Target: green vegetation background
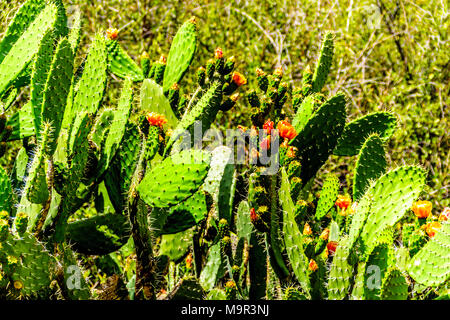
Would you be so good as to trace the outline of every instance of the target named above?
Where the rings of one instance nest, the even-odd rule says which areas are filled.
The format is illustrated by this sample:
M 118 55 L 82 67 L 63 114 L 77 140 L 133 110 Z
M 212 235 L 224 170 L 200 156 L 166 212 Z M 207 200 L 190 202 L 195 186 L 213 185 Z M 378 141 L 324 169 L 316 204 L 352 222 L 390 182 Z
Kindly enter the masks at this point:
M 401 0 L 397 1 L 378 0 L 356 1 L 352 0 L 278 1 L 203 1 L 93 0 L 66 0 L 65 4 L 69 12 L 79 8 L 84 16 L 83 40 L 82 44 L 84 53 L 95 33 L 113 27 L 120 29 L 119 38 L 122 45 L 137 62 L 143 49 L 147 51 L 153 60 L 168 52 L 172 38 L 180 25 L 192 16 L 197 17 L 200 44 L 192 71 L 211 57 L 216 47 L 222 47 L 226 56 L 234 55 L 238 62 L 238 70 L 246 75 L 250 83 L 255 83 L 254 69 L 259 66 L 268 71 L 281 64 L 292 85 L 299 84 L 303 68 L 315 60 L 325 29 L 336 32 L 335 57 L 326 88 L 332 94 L 340 90 L 349 98 L 348 108 L 352 119 L 374 111 L 391 110 L 399 116 L 399 128 L 386 147 L 391 166 L 403 164 L 422 164 L 429 172 L 428 188 L 424 198 L 432 201 L 437 212 L 449 205 L 450 171 L 450 141 L 449 137 L 450 107 L 450 23 L 449 2 L 444 0 L 418 1 Z M 234 128 L 238 125 L 249 125 L 248 104 L 241 97 L 237 107 L 218 118 L 217 125 L 222 128 Z M 332 170 L 339 174 L 342 183 L 348 188 L 354 161 L 350 158 L 344 159 L 331 158 L 322 170 Z M 0 1 L 0 37 L 22 0 L 4 1 Z M 112 80 L 106 104 L 114 104 L 118 94 L 118 81 Z M 0 161 L 0 165 L 9 166 L 15 153 L 14 148 Z M 181 84 L 185 92 L 189 92 L 192 84 L 192 75 Z M 19 108 L 27 98 L 25 92 L 15 103 L 15 108 Z

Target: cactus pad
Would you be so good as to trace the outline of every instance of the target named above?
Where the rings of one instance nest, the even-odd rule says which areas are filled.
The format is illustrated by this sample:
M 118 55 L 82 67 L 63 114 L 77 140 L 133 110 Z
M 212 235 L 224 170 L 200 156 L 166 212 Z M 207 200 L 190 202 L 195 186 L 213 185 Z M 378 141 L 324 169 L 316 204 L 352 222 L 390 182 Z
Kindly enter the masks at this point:
M 365 139 L 372 133 L 378 133 L 380 138 L 384 143 L 393 134 L 397 126 L 397 120 L 395 116 L 388 112 L 377 112 L 364 116 L 346 124 L 344 131 L 338 141 L 336 148 L 333 153 L 336 155 L 345 156 L 352 156 L 357 154 L 364 143 Z

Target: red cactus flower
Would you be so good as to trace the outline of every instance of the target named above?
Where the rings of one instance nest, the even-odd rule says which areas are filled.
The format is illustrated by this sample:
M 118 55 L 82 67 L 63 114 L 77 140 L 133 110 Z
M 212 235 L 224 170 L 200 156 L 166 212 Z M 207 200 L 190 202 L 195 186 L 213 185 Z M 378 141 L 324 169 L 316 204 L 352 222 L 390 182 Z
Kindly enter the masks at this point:
M 338 195 L 338 197 L 335 203 L 335 205 L 342 209 L 346 209 L 350 206 L 351 202 L 351 198 L 347 195 Z
M 450 207 L 445 207 L 441 214 L 440 213 L 439 220 L 442 221 L 446 221 L 450 220 Z
M 164 115 L 159 114 L 154 112 L 151 112 L 151 113 L 147 115 L 147 119 L 150 125 L 153 126 L 157 126 L 161 128 L 162 128 L 163 125 L 167 123 L 167 120 Z
M 258 214 L 257 216 L 256 212 L 254 208 L 251 208 L 250 213 L 250 218 L 253 223 L 257 221 L 258 219 Z
M 274 122 L 269 119 L 263 124 L 263 129 L 265 130 L 267 134 L 269 134 L 272 132 L 270 131 L 274 129 Z
M 280 137 L 284 138 L 288 140 L 292 140 L 297 134 L 297 133 L 293 126 L 286 120 L 282 120 L 277 124 L 277 128 L 279 132 Z
M 114 28 L 110 28 L 106 31 L 108 39 L 112 40 L 116 40 L 118 37 L 118 29 Z
M 430 201 L 426 201 L 418 200 L 420 201 L 416 201 L 411 208 L 415 215 L 420 219 L 424 219 L 428 217 L 431 214 L 432 204 Z
M 329 241 L 331 242 L 328 242 L 327 246 L 328 252 L 330 255 L 334 255 L 335 252 L 338 245 L 338 242 L 334 241 Z
M 247 78 L 246 80 L 245 76 L 238 72 L 233 72 L 232 77 L 232 81 L 239 87 L 246 84 L 247 82 Z

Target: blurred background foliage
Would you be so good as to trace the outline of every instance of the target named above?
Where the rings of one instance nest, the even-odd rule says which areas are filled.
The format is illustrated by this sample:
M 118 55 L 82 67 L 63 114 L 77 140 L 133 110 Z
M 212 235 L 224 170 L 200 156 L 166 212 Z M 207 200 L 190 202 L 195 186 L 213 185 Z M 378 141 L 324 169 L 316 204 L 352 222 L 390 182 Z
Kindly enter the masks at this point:
M 450 180 L 449 167 L 450 143 L 449 136 L 450 108 L 450 25 L 449 4 L 447 0 L 408 1 L 368 0 L 364 1 L 344 0 L 293 1 L 289 0 L 255 1 L 242 0 L 228 1 L 199 1 L 95 0 L 65 0 L 65 4 L 69 12 L 81 10 L 84 20 L 82 49 L 86 52 L 89 44 L 96 32 L 102 32 L 111 27 L 119 29 L 120 43 L 137 62 L 145 49 L 155 61 L 162 54 L 167 55 L 171 41 L 179 26 L 192 16 L 196 17 L 199 35 L 199 46 L 191 72 L 181 85 L 184 92 L 191 92 L 196 68 L 212 57 L 216 47 L 222 47 L 226 56 L 236 56 L 238 70 L 248 78 L 250 87 L 256 82 L 255 67 L 261 67 L 268 72 L 282 64 L 286 79 L 294 86 L 299 84 L 303 69 L 315 60 L 325 30 L 332 30 L 336 33 L 334 62 L 325 89 L 329 95 L 342 90 L 348 97 L 349 120 L 374 111 L 389 110 L 397 114 L 399 119 L 399 128 L 386 147 L 391 167 L 402 164 L 422 164 L 429 172 L 429 187 L 423 197 L 432 201 L 437 211 L 450 204 L 449 196 Z M 221 129 L 234 128 L 238 125 L 249 125 L 248 104 L 242 97 L 235 108 L 219 117 L 216 124 Z M 345 190 L 349 187 L 354 158 L 331 158 L 322 171 L 332 170 L 339 174 Z M 0 5 L 0 37 L 22 1 L 1 0 Z M 119 90 L 108 90 L 107 104 L 115 104 Z M 0 165 L 8 165 L 16 150 L 12 148 L 9 156 L 0 161 Z M 25 100 L 26 91 L 14 104 L 18 109 Z M 110 88 L 119 87 L 119 79 L 112 79 Z M 140 95 L 136 94 L 136 105 Z

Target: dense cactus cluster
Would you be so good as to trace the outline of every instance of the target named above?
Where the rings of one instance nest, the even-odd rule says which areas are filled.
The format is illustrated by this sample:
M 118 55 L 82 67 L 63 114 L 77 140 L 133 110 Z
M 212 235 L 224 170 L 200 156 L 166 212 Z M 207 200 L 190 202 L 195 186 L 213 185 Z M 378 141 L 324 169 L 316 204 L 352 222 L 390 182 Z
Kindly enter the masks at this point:
M 22 142 L 10 171 L 0 167 L 0 298 L 5 299 L 209 299 L 213 300 L 256 299 L 302 300 L 307 299 L 448 299 L 450 272 L 450 214 L 447 207 L 438 217 L 432 214 L 431 202 L 418 201 L 425 187 L 426 172 L 419 166 L 403 166 L 389 169 L 383 146 L 396 130 L 397 118 L 389 112 L 375 112 L 347 123 L 346 96 L 340 92 L 328 98 L 323 89 L 333 62 L 334 36 L 330 31 L 325 34 L 315 69 L 305 68 L 302 82 L 296 87 L 283 80 L 283 70 L 280 66 L 271 73 L 256 69 L 256 88 L 246 88 L 247 80 L 235 67 L 235 57 L 226 57 L 221 47 L 196 71 L 197 87 L 189 94 L 182 81 L 195 56 L 197 43 L 197 23 L 193 18 L 182 25 L 173 39 L 168 55 L 152 59 L 145 51 L 137 64 L 120 45 L 120 33 L 114 28 L 95 35 L 81 64 L 76 63 L 81 33 L 81 14 L 77 12 L 71 29 L 67 28 L 67 16 L 62 0 L 28 0 L 18 10 L 0 42 L 0 156 L 4 156 L 15 140 Z M 234 146 L 220 146 L 213 149 L 191 148 L 200 128 L 202 134 L 213 126 L 219 112 L 231 112 L 242 92 L 246 87 L 245 98 L 251 113 L 251 125 L 238 130 L 246 142 L 244 163 L 234 161 Z M 351 195 L 343 194 L 339 178 L 332 173 L 322 176 L 320 168 L 332 156 L 357 156 Z M 107 105 L 105 97 L 112 77 L 121 79 L 121 93 L 116 105 Z M 11 107 L 19 94 L 29 88 L 29 100 L 17 109 Z M 312 190 L 316 181 L 324 181 L 318 194 Z M 91 286 L 93 277 L 103 283 L 101 288 Z M 139 100 L 133 96 L 136 90 L 140 91 Z

